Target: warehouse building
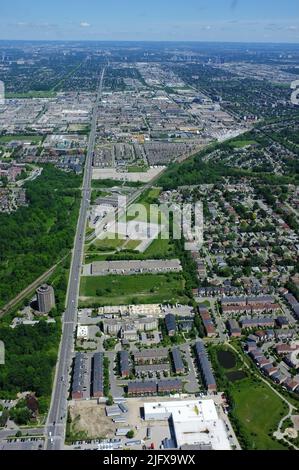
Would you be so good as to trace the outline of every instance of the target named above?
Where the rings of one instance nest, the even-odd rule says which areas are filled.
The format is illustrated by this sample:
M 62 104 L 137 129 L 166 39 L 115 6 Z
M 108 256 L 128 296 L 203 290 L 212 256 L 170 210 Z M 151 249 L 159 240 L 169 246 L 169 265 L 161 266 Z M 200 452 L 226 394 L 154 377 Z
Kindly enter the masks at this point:
M 114 404 L 116 405 L 110 405 L 105 407 L 105 409 L 107 417 L 118 417 L 122 415 L 122 412 L 118 404 Z
M 84 268 L 85 275 L 99 276 L 114 275 L 119 275 L 123 274 L 127 275 L 131 275 L 143 273 L 151 273 L 155 274 L 173 272 L 182 272 L 182 267 L 179 259 L 174 259 L 172 260 L 138 260 L 116 261 L 100 261 L 94 262 Z
M 198 446 L 215 450 L 231 450 L 231 448 L 224 422 L 218 416 L 216 408 L 213 400 L 210 399 L 206 400 L 176 401 L 157 402 L 144 403 L 144 417 L 146 421 L 154 420 L 155 421 L 166 421 L 170 422 L 173 433 L 173 448 L 182 449 L 186 446 Z
M 195 346 L 195 350 L 198 364 L 203 380 L 204 384 L 208 391 L 216 392 L 217 388 L 215 379 L 213 374 L 212 369 L 206 350 L 202 341 L 197 341 Z

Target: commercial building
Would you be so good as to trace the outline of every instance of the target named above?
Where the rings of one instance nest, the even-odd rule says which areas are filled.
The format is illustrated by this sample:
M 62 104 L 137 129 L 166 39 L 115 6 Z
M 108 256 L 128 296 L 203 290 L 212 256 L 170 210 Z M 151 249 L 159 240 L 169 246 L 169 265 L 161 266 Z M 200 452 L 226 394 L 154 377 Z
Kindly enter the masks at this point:
M 36 292 L 37 296 L 38 310 L 41 313 L 46 314 L 50 312 L 55 306 L 55 299 L 54 290 L 52 286 L 45 284 L 44 284 L 37 288 Z
M 92 364 L 92 393 L 93 397 L 99 398 L 104 396 L 103 381 L 103 361 L 104 357 L 103 353 L 99 352 L 94 354 Z
M 131 275 L 143 273 L 151 273 L 155 274 L 173 272 L 182 272 L 182 267 L 179 259 L 174 259 L 172 260 L 138 260 L 116 261 L 102 261 L 94 262 L 86 267 L 85 271 L 86 275 L 98 276 L 115 275 L 119 275 L 123 274 L 127 275 Z
M 231 450 L 231 448 L 224 423 L 218 416 L 214 401 L 208 400 L 176 401 L 158 402 L 144 403 L 144 416 L 146 421 L 170 421 L 174 436 L 174 447 L 180 449 L 184 448 L 184 446 L 202 446 L 210 448 L 214 450 Z
M 87 340 L 88 338 L 88 326 L 84 325 L 82 325 L 78 324 L 77 329 L 77 339 L 82 339 Z
M 157 318 L 151 317 L 146 317 L 142 318 L 138 318 L 128 320 L 120 318 L 118 319 L 111 318 L 113 319 L 103 319 L 103 330 L 105 334 L 117 336 L 123 331 L 135 330 L 137 335 L 137 331 L 145 331 L 145 332 L 154 330 L 158 328 L 158 322 Z
M 197 341 L 195 345 L 195 349 L 197 360 L 198 365 L 203 379 L 204 384 L 208 391 L 215 392 L 217 388 L 216 382 L 213 374 L 211 365 L 204 345 L 202 341 Z

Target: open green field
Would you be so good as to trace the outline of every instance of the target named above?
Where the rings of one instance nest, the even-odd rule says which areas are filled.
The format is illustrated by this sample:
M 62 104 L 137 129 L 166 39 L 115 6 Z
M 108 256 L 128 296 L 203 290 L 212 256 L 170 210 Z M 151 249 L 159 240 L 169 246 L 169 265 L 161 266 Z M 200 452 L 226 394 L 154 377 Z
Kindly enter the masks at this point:
M 127 276 L 110 276 L 88 277 L 82 277 L 81 281 L 80 292 L 80 297 L 88 297 L 88 299 L 81 299 L 81 304 L 92 304 L 97 303 L 101 305 L 143 303 L 183 302 L 187 300 L 184 293 L 185 281 L 181 274 L 174 273 L 172 274 L 160 274 L 158 275 L 146 274 Z
M 142 222 L 149 222 L 163 224 L 163 222 L 166 223 L 166 219 L 162 212 L 158 209 L 157 204 L 157 200 L 161 192 L 161 188 L 151 188 L 143 193 L 140 197 L 135 204 L 143 206 L 143 210 L 137 211 L 135 212 L 136 207 L 133 204 L 128 210 L 126 216 L 126 220 L 129 221 L 134 220 Z M 125 215 L 119 220 L 124 221 L 125 219 Z
M 235 140 L 237 141 L 233 141 L 230 143 L 231 147 L 236 148 L 243 148 L 243 147 L 256 144 L 257 142 L 253 140 Z
M 255 383 L 251 378 L 246 378 L 233 385 L 230 390 L 234 401 L 234 406 L 233 413 L 240 423 L 242 427 L 242 433 L 248 442 L 248 449 L 257 450 L 273 450 L 286 449 L 283 445 L 272 438 L 272 434 L 276 429 L 281 418 L 287 414 L 287 407 L 281 400 L 267 385 L 260 381 Z
M 128 167 L 127 170 L 129 173 L 133 173 L 146 172 L 148 168 L 146 166 L 132 165 Z
M 27 92 L 21 93 L 14 92 L 10 92 L 5 95 L 7 99 L 22 99 L 41 98 L 52 98 L 56 96 L 56 92 L 52 91 L 31 91 Z
M 96 202 L 97 198 L 104 197 L 105 197 L 111 194 L 110 193 L 106 191 L 98 190 L 92 190 L 91 197 L 91 204 L 94 204 Z
M 21 135 L 18 134 L 14 135 L 6 135 L 0 136 L 0 143 L 8 143 L 12 141 L 20 141 L 31 142 L 36 144 L 42 141 L 43 137 L 44 136 L 32 135 Z
M 175 248 L 173 243 L 170 239 L 166 239 L 156 238 L 158 239 L 154 239 L 150 246 L 146 249 L 144 253 L 143 252 L 144 257 L 149 258 L 155 257 L 156 258 L 167 259 L 175 257 Z
M 280 419 L 286 415 L 288 411 L 287 405 L 276 395 L 274 391 L 261 380 L 251 374 L 244 365 L 240 358 L 232 349 L 225 345 L 210 345 L 209 352 L 215 374 L 218 387 L 228 395 L 231 406 L 230 417 L 232 424 L 233 424 L 242 449 L 251 450 L 283 450 L 287 448 L 282 443 L 277 441 L 273 438 L 273 432 L 277 430 Z M 233 345 L 236 347 L 236 340 Z
M 90 246 L 88 251 L 90 252 L 103 251 L 114 251 L 118 248 L 123 247 L 121 246 L 125 243 L 125 239 L 113 238 L 108 238 L 98 239 L 91 245 Z
M 127 250 L 134 250 L 140 245 L 141 241 L 139 240 L 130 240 L 126 243 L 125 248 Z

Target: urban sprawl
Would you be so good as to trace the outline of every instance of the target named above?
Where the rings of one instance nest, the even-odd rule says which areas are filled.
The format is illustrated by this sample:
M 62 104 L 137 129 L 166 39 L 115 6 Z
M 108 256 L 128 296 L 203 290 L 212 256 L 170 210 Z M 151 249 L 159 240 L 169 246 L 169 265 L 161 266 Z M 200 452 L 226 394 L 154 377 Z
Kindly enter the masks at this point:
M 291 82 L 299 78 L 299 49 L 290 45 L 257 46 L 197 44 L 143 44 L 127 45 L 92 43 L 0 43 L 0 79 L 5 85 L 5 101 L 0 106 L 0 312 L 0 339 L 5 346 L 5 364 L 0 366 L 0 449 L 94 450 L 141 449 L 217 450 L 282 450 L 299 448 L 299 187 L 298 183 L 299 129 L 299 109 L 291 100 Z M 203 240 L 197 236 L 194 208 L 199 201 L 203 209 Z M 191 206 L 190 226 L 177 216 Z M 175 229 L 182 229 L 183 238 L 174 237 Z M 144 211 L 135 210 L 134 203 L 144 206 Z

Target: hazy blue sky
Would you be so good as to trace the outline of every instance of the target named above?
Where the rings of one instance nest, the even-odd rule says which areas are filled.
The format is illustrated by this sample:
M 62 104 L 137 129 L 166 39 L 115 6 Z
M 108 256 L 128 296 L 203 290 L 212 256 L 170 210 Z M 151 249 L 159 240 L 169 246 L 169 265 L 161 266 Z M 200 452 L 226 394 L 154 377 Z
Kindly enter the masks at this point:
M 0 0 L 0 39 L 77 39 L 100 40 L 176 40 L 227 41 L 299 42 L 299 0 L 294 0 Z

